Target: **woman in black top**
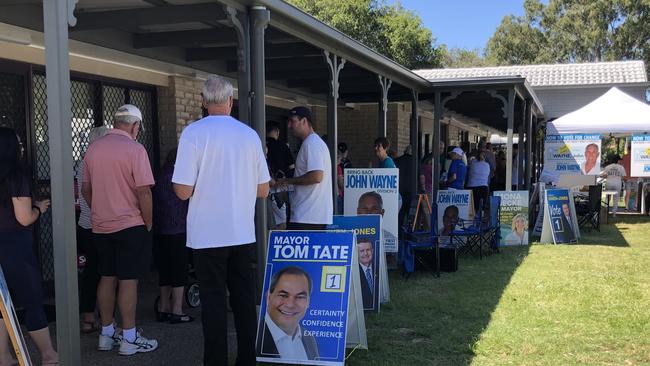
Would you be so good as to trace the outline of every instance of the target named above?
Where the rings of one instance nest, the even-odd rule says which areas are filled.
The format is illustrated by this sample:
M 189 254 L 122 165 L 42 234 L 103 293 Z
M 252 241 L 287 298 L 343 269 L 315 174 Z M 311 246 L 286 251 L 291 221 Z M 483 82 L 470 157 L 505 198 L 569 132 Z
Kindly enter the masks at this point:
M 14 301 L 25 309 L 25 324 L 31 337 L 41 353 L 42 365 L 58 365 L 58 356 L 53 347 L 43 306 L 43 299 L 41 283 L 41 276 L 33 249 L 33 239 L 32 226 L 49 207 L 49 200 L 32 201 L 29 179 L 21 167 L 23 148 L 14 130 L 0 126 L 0 264 Z M 15 365 L 10 352 L 8 334 L 3 320 L 0 324 L 0 365 Z

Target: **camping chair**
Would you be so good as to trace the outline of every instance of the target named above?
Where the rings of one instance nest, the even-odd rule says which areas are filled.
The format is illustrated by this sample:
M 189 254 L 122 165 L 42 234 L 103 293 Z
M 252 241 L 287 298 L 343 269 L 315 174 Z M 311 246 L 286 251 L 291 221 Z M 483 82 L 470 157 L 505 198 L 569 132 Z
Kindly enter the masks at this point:
M 427 231 L 414 231 L 412 225 L 407 225 L 406 229 L 405 238 L 402 247 L 401 260 L 405 277 L 408 278 L 415 270 L 415 265 L 416 261 L 432 272 L 436 277 L 440 277 L 440 256 L 437 231 L 437 207 L 435 203 L 432 204 L 430 219 L 431 223 L 430 226 L 431 230 Z M 435 258 L 435 268 L 431 268 L 422 257 L 422 252 L 430 252 L 434 250 Z
M 453 230 L 450 237 L 451 244 L 456 246 L 461 252 L 468 253 L 474 253 L 478 251 L 480 257 L 482 260 L 483 250 L 483 243 L 486 239 L 486 235 L 489 233 L 488 226 L 483 218 L 483 200 L 481 199 L 479 203 L 477 214 L 473 220 L 469 220 L 459 219 L 456 225 L 457 229 Z
M 590 185 L 589 190 L 588 201 L 576 204 L 576 213 L 578 217 L 578 223 L 580 228 L 584 228 L 589 231 L 593 229 L 600 231 L 600 212 L 602 201 L 602 185 Z

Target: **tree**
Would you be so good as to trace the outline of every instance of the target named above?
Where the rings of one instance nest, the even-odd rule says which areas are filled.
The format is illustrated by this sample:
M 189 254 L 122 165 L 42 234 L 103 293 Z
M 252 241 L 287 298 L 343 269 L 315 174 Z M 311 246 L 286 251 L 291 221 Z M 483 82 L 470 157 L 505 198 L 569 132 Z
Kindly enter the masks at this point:
M 482 67 L 497 65 L 494 60 L 487 58 L 480 49 L 472 49 L 454 48 L 448 49 L 445 45 L 441 45 L 438 49 L 440 53 L 442 66 L 445 68 L 459 68 Z
M 590 62 L 632 59 L 644 59 L 650 71 L 650 0 L 548 0 L 547 5 L 538 0 L 525 0 L 524 4 L 525 14 L 520 17 L 511 16 L 505 17 L 489 41 L 487 48 L 487 54 L 500 64 L 528 64 L 558 62 Z
M 411 69 L 421 68 L 440 67 L 440 54 L 434 46 L 434 39 L 430 30 L 424 27 L 419 17 L 411 11 L 404 9 L 398 2 L 394 5 L 388 5 L 379 0 L 289 0 L 290 3 L 309 14 L 378 52 Z

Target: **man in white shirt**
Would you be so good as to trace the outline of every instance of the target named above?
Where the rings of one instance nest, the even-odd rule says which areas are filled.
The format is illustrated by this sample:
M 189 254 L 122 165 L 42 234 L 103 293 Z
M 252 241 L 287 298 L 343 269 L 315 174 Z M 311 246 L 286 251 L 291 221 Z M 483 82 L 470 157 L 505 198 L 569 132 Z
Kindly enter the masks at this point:
M 173 177 L 174 189 L 179 198 L 183 200 L 190 199 L 187 221 L 187 246 L 194 249 L 194 263 L 201 290 L 202 317 L 204 340 L 204 365 L 228 365 L 226 289 L 227 284 L 237 332 L 237 365 L 255 365 L 255 351 L 256 310 L 254 284 L 250 269 L 250 260 L 256 238 L 254 221 L 256 198 L 268 197 L 270 178 L 260 138 L 254 130 L 230 116 L 233 102 L 233 88 L 230 82 L 220 77 L 213 75 L 208 77 L 202 89 L 203 105 L 210 115 L 187 126 L 181 135 Z
M 302 144 L 295 162 L 295 172 L 293 178 L 278 179 L 278 185 L 294 185 L 294 191 L 289 195 L 291 213 L 288 228 L 290 230 L 324 230 L 326 226 L 332 223 L 333 210 L 332 179 L 330 155 L 327 145 L 313 130 L 311 112 L 306 107 L 295 107 L 289 111 L 288 127 L 296 137 L 301 140 Z
M 257 355 L 261 357 L 281 358 L 287 360 L 316 360 L 319 356 L 318 344 L 313 336 L 305 335 L 300 323 L 309 307 L 312 287 L 312 281 L 308 273 L 298 266 L 288 266 L 275 273 L 271 279 L 266 297 L 266 310 L 264 322 L 260 322 L 260 326 L 258 330 Z
M 612 164 L 607 165 L 601 174 L 601 176 L 606 178 L 605 190 L 614 191 L 613 198 L 614 202 L 611 206 L 611 210 L 614 217 L 616 216 L 618 208 L 619 197 L 622 186 L 623 180 L 627 173 L 624 167 L 620 164 L 622 160 L 620 156 L 617 156 Z M 609 196 L 606 197 L 609 199 Z

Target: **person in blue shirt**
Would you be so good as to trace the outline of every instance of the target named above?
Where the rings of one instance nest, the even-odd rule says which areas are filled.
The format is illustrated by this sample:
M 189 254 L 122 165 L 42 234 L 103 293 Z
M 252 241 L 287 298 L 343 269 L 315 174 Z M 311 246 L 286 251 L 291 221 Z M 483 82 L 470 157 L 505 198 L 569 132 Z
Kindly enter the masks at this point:
M 388 150 L 390 146 L 390 141 L 385 137 L 378 137 L 374 142 L 375 152 L 380 162 L 379 168 L 397 168 L 392 158 L 388 154 Z
M 464 154 L 463 150 L 459 147 L 455 147 L 450 153 L 452 161 L 448 171 L 447 180 L 447 184 L 448 188 L 453 189 L 460 190 L 464 189 L 464 184 L 467 171 L 467 167 L 462 158 Z

